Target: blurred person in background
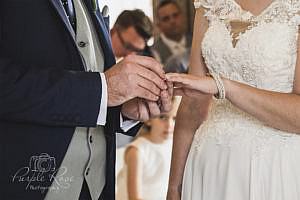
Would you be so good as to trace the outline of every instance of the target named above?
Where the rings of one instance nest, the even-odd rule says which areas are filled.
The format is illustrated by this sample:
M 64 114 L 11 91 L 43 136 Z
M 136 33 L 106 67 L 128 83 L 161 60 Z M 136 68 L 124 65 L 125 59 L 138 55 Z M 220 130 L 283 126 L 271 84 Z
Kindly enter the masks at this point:
M 160 31 L 159 37 L 155 41 L 152 47 L 152 49 L 157 60 L 158 60 L 165 65 L 168 63 L 173 63 L 175 59 L 179 60 L 174 63 L 178 63 L 184 64 L 183 68 L 179 65 L 175 65 L 179 67 L 167 67 L 168 72 L 185 72 L 187 68 L 187 64 L 189 56 L 185 55 L 191 46 L 192 37 L 190 34 L 186 33 L 185 20 L 182 10 L 177 2 L 173 0 L 164 0 L 159 3 L 157 10 L 157 25 Z M 173 59 L 173 61 L 169 61 L 169 59 Z M 180 60 L 183 60 L 182 63 Z
M 176 97 L 173 101 L 173 107 L 171 111 L 156 118 L 154 118 L 146 122 L 141 129 L 136 139 L 126 147 L 123 159 L 124 159 L 124 165 L 120 171 L 117 178 L 117 200 L 162 200 L 166 199 L 168 180 L 171 158 L 172 140 L 172 136 L 174 129 L 176 113 L 181 98 Z
M 179 55 L 174 55 L 169 58 L 164 65 L 165 66 L 163 68 L 166 73 L 174 72 L 172 73 L 186 73 L 188 72 L 188 68 L 190 55 L 190 49 L 189 49 L 183 53 Z
M 132 54 L 148 56 L 153 57 L 149 48 L 147 45 L 147 41 L 152 37 L 153 33 L 153 24 L 150 19 L 143 11 L 139 9 L 133 10 L 125 10 L 118 16 L 116 21 L 111 31 L 111 36 L 113 51 L 116 57 L 117 62 L 121 60 L 128 55 Z M 117 133 L 117 147 L 122 147 L 132 141 L 132 136 L 125 135 L 123 134 Z
M 146 55 L 147 47 L 147 41 L 152 37 L 153 33 L 153 24 L 150 19 L 143 11 L 139 9 L 133 10 L 124 10 L 118 17 L 111 31 L 111 35 L 112 45 L 114 53 L 117 58 L 122 58 L 126 56 L 131 54 Z

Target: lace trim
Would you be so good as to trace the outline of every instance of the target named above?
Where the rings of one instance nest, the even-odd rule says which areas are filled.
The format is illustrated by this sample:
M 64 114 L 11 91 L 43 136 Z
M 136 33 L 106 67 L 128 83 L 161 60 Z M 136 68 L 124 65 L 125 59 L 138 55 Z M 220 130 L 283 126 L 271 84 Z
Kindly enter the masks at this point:
M 288 23 L 290 25 L 300 25 L 300 0 L 275 0 L 263 11 L 259 15 L 255 16 L 250 12 L 242 9 L 242 7 L 238 4 L 237 4 L 235 0 L 216 0 L 214 3 L 210 0 L 196 0 L 194 3 L 196 8 L 202 6 L 209 9 L 206 11 L 206 16 L 210 21 L 218 19 L 227 23 L 230 21 L 234 20 L 251 22 L 255 27 L 258 23 L 265 22 L 267 23 L 272 22 Z
M 291 26 L 300 26 L 300 0 L 275 0 L 257 16 L 254 15 L 250 12 L 245 10 L 234 0 L 216 0 L 214 3 L 210 0 L 195 0 L 195 7 L 203 6 L 207 8 L 205 15 L 209 21 L 220 21 L 224 23 L 231 34 L 232 38 L 232 45 L 235 47 L 241 35 L 259 25 L 263 23 L 269 23 L 274 22 L 287 24 Z M 246 28 L 238 32 L 232 32 L 233 28 L 232 27 L 232 22 L 246 25 Z
M 195 0 L 194 3 L 194 7 L 197 9 L 201 7 L 203 7 L 207 9 L 210 9 L 212 6 L 213 5 L 212 0 Z
M 254 148 L 253 149 L 253 158 L 257 157 L 262 155 L 267 146 L 273 146 L 284 147 L 289 145 L 289 143 L 293 141 L 295 137 L 300 139 L 300 137 L 295 134 L 285 132 L 266 126 L 251 116 L 237 109 L 230 103 L 226 100 L 223 101 L 213 102 L 213 106 L 212 106 L 209 119 L 201 126 L 200 126 L 195 135 L 193 145 L 196 150 L 201 150 L 202 145 L 204 141 L 209 140 L 213 140 L 216 145 L 226 146 L 229 147 L 239 145 L 251 144 Z

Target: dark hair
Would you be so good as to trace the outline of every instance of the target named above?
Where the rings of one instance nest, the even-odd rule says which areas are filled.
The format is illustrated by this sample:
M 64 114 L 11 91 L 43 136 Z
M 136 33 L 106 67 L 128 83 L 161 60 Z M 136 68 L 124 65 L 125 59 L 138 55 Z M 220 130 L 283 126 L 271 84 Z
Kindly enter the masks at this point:
M 144 38 L 146 40 L 147 40 L 152 37 L 153 31 L 153 25 L 151 21 L 148 16 L 147 17 L 143 11 L 139 9 L 134 9 L 136 10 L 124 10 L 118 17 L 116 21 L 114 26 L 122 31 L 123 30 L 125 30 L 130 27 L 134 27 L 138 34 Z
M 175 5 L 178 9 L 179 10 L 181 11 L 181 9 L 177 1 L 173 0 L 161 0 L 158 5 L 157 7 L 157 11 L 161 8 L 169 4 L 171 4 Z

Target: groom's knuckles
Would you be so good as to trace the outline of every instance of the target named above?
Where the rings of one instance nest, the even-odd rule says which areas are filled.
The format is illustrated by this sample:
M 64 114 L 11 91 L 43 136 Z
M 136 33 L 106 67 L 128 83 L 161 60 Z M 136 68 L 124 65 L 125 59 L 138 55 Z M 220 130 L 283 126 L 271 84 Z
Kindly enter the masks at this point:
M 142 67 L 141 67 L 137 69 L 136 73 L 137 73 L 141 76 L 156 84 L 159 88 L 164 89 L 166 88 L 166 86 L 164 82 L 161 77 L 160 78 L 157 74 L 150 70 Z
M 133 76 L 134 81 L 133 79 L 131 83 L 132 84 L 135 86 L 134 89 L 134 90 L 138 92 L 138 87 L 142 87 L 148 90 L 154 94 L 159 95 L 160 93 L 160 89 L 152 82 L 140 76 L 137 75 Z
M 158 95 L 160 94 L 160 89 L 152 82 L 146 79 L 142 79 L 141 82 L 141 84 L 140 85 L 145 88 L 152 92 L 153 94 Z
M 162 110 L 165 112 L 169 112 L 171 110 L 172 106 L 172 102 L 170 97 L 166 97 L 161 99 L 162 103 Z
M 147 68 L 156 73 L 162 78 L 166 77 L 165 76 L 165 74 L 163 70 L 162 66 L 159 62 L 154 59 L 150 57 L 142 56 L 130 56 L 129 59 L 135 59 L 135 62 Z
M 158 98 L 159 97 L 155 95 L 146 89 L 142 87 L 138 87 L 135 91 L 136 96 L 142 98 L 153 101 L 156 101 Z
M 148 79 L 149 80 L 153 82 L 159 87 L 163 89 L 167 88 L 163 80 L 162 75 L 164 73 L 162 69 L 160 69 L 159 63 L 153 59 L 150 59 L 146 57 L 139 56 L 135 56 L 131 55 L 133 56 L 128 56 L 124 59 L 124 63 L 122 67 L 126 68 L 125 69 L 127 74 L 137 74 Z

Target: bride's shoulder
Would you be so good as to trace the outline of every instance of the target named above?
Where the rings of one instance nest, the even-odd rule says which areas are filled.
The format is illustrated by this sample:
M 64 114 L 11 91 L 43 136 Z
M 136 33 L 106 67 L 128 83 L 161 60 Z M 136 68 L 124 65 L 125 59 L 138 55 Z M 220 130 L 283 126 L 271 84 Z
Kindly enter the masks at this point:
M 206 8 L 210 8 L 219 0 L 194 0 L 194 5 L 196 9 L 202 7 Z

